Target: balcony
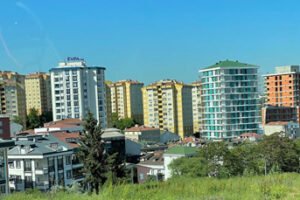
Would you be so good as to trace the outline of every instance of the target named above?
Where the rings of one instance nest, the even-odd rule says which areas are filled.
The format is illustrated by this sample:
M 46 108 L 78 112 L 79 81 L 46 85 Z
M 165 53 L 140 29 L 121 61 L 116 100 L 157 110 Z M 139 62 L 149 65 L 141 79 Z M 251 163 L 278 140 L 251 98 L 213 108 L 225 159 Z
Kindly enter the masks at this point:
M 40 175 L 44 174 L 48 174 L 48 168 L 44 167 L 45 168 L 39 168 L 35 169 L 36 174 L 40 174 Z

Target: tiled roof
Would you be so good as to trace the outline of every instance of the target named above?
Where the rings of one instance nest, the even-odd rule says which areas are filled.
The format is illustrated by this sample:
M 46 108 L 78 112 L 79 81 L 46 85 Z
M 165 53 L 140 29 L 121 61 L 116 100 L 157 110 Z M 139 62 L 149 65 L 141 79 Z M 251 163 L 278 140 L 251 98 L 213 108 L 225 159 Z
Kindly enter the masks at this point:
M 155 130 L 159 130 L 159 128 L 148 127 L 143 125 L 141 126 L 136 126 L 129 128 L 124 131 L 129 132 L 137 132 L 146 131 Z
M 71 142 L 73 138 L 76 141 L 77 140 L 81 137 L 80 136 L 79 132 L 75 132 L 74 134 L 74 132 L 70 133 L 64 132 L 55 132 L 50 134 L 52 135 L 61 141 L 66 143 L 72 148 L 80 147 L 78 146 L 80 145 L 76 142 Z
M 44 124 L 44 127 L 47 128 L 62 127 L 62 128 L 66 127 L 70 127 L 79 126 L 83 125 L 83 121 L 79 119 L 71 118 L 67 118 L 69 119 L 58 120 L 60 121 L 55 121 L 47 123 Z

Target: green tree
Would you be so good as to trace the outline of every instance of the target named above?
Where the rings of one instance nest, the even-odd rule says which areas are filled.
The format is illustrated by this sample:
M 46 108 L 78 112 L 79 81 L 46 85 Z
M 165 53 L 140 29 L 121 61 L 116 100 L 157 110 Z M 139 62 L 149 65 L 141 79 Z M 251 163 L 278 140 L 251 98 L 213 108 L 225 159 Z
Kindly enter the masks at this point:
M 27 116 L 27 120 L 26 118 L 27 123 L 25 124 L 27 124 L 27 128 L 30 129 L 32 129 L 37 128 L 41 126 L 41 122 L 40 117 L 38 113 L 38 110 L 34 108 L 31 108 L 28 115 Z
M 93 115 L 90 111 L 86 117 L 84 121 L 84 131 L 83 136 L 81 139 L 81 143 L 78 154 L 79 158 L 83 164 L 83 171 L 85 175 L 85 182 L 89 187 L 91 192 L 95 191 L 97 195 L 99 193 L 100 187 L 104 184 L 107 178 L 107 171 L 106 159 L 107 157 L 105 153 L 104 142 L 102 138 L 103 131 L 99 125 L 97 125 L 97 120 L 93 116 Z
M 135 121 L 131 118 L 125 117 L 127 118 L 119 118 L 117 113 L 112 113 L 111 120 L 112 118 L 111 122 L 112 120 L 112 126 L 115 128 L 119 128 L 117 129 L 124 130 L 125 128 L 129 128 L 135 125 Z
M 205 159 L 201 157 L 184 157 L 173 160 L 169 165 L 170 170 L 171 168 L 172 176 L 176 176 L 180 175 L 192 177 L 203 177 L 207 176 L 208 172 L 208 165 Z
M 43 112 L 40 116 L 40 120 L 42 124 L 53 121 L 53 115 L 51 111 L 47 111 Z
M 122 159 L 118 154 L 117 150 L 112 150 L 112 153 L 109 153 L 105 148 L 105 142 L 102 138 L 103 131 L 91 112 L 89 112 L 86 117 L 84 121 L 84 132 L 80 144 L 81 144 L 78 153 L 78 157 L 82 162 L 84 166 L 83 171 L 85 175 L 85 182 L 89 187 L 91 192 L 95 191 L 98 195 L 102 185 L 108 180 L 111 184 L 115 184 L 119 182 L 119 180 L 125 176 L 125 164 Z
M 276 133 L 269 136 L 265 136 L 263 142 L 259 143 L 259 147 L 261 152 L 261 156 L 265 159 L 266 163 L 267 172 L 271 171 L 271 169 L 276 169 L 282 172 L 297 172 L 299 169 L 299 149 L 297 143 L 287 137 L 283 136 L 279 133 Z

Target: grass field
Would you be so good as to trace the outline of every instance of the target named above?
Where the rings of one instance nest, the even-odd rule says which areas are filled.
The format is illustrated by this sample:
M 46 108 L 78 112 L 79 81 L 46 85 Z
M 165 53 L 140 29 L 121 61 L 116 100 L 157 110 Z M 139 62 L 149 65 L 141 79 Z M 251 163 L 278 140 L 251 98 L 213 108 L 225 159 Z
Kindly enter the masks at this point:
M 170 180 L 166 182 L 157 183 L 155 182 L 139 185 L 132 185 L 108 186 L 103 189 L 100 195 L 90 195 L 73 192 L 56 192 L 42 193 L 35 191 L 30 193 L 28 192 L 18 193 L 12 194 L 3 198 L 5 200 L 51 200 L 55 199 L 62 200 L 119 200 L 124 199 L 159 200 L 157 199 L 164 200 L 200 199 L 207 200 L 243 200 L 266 199 L 300 199 L 300 174 L 278 174 L 266 176 L 250 177 L 238 177 L 227 179 L 199 178 L 189 178 L 181 177 Z

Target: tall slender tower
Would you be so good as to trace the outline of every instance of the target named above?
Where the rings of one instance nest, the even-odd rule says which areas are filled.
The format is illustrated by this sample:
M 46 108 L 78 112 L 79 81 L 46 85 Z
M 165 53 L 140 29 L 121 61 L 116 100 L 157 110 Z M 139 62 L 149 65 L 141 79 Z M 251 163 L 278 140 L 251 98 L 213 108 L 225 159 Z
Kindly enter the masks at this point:
M 201 133 L 202 137 L 205 137 L 209 139 L 230 139 L 238 136 L 243 133 L 250 132 L 258 133 L 261 119 L 259 109 L 258 81 L 257 76 L 258 66 L 237 62 L 239 61 L 231 61 L 227 60 L 225 61 L 221 61 L 213 65 L 200 70 L 202 86 L 202 95 L 201 93 L 202 101 L 202 124 L 203 128 Z
M 173 80 L 163 80 L 154 83 L 142 88 L 143 96 L 144 121 L 145 125 L 156 127 L 162 130 L 166 130 L 166 129 L 179 135 L 183 138 L 184 136 L 189 135 L 193 133 L 193 124 L 192 101 L 192 85 L 187 85 L 177 81 Z
M 26 75 L 25 80 L 26 101 L 27 114 L 28 112 L 29 114 L 30 109 L 35 108 L 39 113 L 40 114 L 47 112 L 52 111 L 51 94 L 50 76 L 49 74 L 37 72 L 37 73 L 30 74 Z
M 102 127 L 106 127 L 107 120 L 106 119 L 106 101 L 105 78 L 104 74 L 105 68 L 96 66 L 87 66 L 85 61 L 82 59 L 74 57 L 76 58 L 68 58 L 65 62 L 60 62 L 58 66 L 50 70 L 53 114 L 53 120 L 59 120 L 67 118 L 76 118 L 83 119 L 89 111 L 93 113 L 95 118 L 100 122 Z
M 137 123 L 142 124 L 143 124 L 143 107 L 142 92 L 141 90 L 144 84 L 137 81 L 129 80 L 122 80 L 124 81 L 120 81 L 113 83 L 109 84 L 110 91 L 111 97 L 111 107 L 112 113 L 117 113 L 119 118 L 126 118 L 126 117 L 134 119 Z

